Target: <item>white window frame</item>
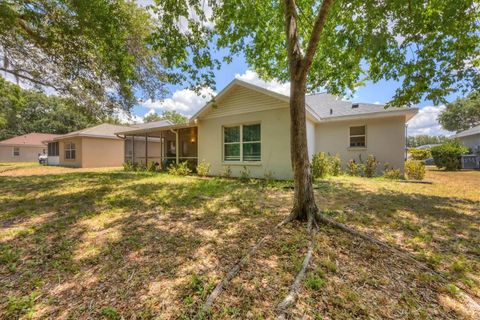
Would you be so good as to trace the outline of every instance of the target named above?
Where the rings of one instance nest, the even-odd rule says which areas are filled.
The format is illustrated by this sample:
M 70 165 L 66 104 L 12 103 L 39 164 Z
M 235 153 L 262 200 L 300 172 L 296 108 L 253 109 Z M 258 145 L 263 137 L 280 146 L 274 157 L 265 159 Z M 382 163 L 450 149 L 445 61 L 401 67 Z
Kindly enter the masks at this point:
M 358 124 L 360 125 L 355 125 L 349 126 L 349 130 L 348 134 L 349 134 L 348 140 L 348 144 L 349 148 L 354 149 L 363 149 L 367 148 L 367 126 L 364 124 Z M 357 137 L 364 137 L 364 142 L 365 140 L 364 146 L 351 146 L 351 138 L 355 138 Z M 356 127 L 364 127 L 364 134 L 362 135 L 351 135 L 351 128 L 355 128 Z
M 13 156 L 15 157 L 19 157 L 20 155 L 20 147 L 13 147 L 12 152 Z M 19 154 L 16 154 L 17 153 Z
M 76 147 L 75 143 L 66 143 L 64 152 L 65 160 L 75 160 L 76 158 Z M 73 158 L 71 154 L 73 150 L 74 152 L 75 150 L 75 155 Z M 69 155 L 69 157 L 67 157 L 67 156 L 67 151 Z
M 250 123 L 246 123 L 227 125 L 222 126 L 222 163 L 228 164 L 261 164 L 262 160 L 262 127 L 261 122 L 254 122 Z M 244 160 L 243 153 L 243 145 L 251 143 L 259 143 L 261 151 L 259 160 Z M 260 141 L 249 141 L 243 142 L 243 127 L 252 125 L 260 125 Z M 240 148 L 240 160 L 225 160 L 225 144 L 239 144 Z M 239 126 L 240 132 L 239 142 L 225 142 L 225 128 L 233 128 Z

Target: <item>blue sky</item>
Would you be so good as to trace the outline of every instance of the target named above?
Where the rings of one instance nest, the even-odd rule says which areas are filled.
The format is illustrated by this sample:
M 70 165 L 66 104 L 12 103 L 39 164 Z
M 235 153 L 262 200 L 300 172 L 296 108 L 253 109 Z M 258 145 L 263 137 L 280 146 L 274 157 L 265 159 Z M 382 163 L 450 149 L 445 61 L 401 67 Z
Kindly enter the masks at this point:
M 153 112 L 161 113 L 164 110 L 175 110 L 185 115 L 190 116 L 203 106 L 209 96 L 208 93 L 215 93 L 211 90 L 205 89 L 204 94 L 206 94 L 205 98 L 197 95 L 193 92 L 180 87 L 170 87 L 172 93 L 163 101 L 147 101 L 135 107 L 132 111 L 134 117 L 137 121 L 146 114 Z M 288 93 L 288 84 L 281 84 L 277 82 L 266 82 L 260 79 L 256 73 L 252 71 L 246 63 L 243 57 L 239 56 L 230 64 L 225 64 L 221 69 L 216 72 L 216 93 L 223 88 L 231 81 L 236 78 L 259 85 L 268 89 L 284 94 Z M 451 134 L 441 128 L 437 121 L 438 114 L 445 106 L 434 106 L 431 101 L 423 101 L 419 104 L 415 106 L 420 109 L 418 114 L 410 121 L 408 130 L 410 135 L 427 134 Z M 358 89 L 350 100 L 359 102 L 378 103 L 385 103 L 391 99 L 399 83 L 392 81 L 382 81 L 376 84 L 369 82 L 365 86 Z M 449 102 L 455 99 L 457 95 L 452 95 L 448 97 Z

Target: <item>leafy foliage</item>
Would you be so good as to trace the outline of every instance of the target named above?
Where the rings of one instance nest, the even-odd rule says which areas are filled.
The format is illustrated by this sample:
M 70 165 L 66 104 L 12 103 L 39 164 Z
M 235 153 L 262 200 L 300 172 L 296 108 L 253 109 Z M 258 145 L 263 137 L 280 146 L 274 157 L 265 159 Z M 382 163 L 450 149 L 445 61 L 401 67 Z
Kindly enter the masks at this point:
M 197 165 L 196 170 L 196 171 L 198 175 L 203 177 L 208 175 L 210 170 L 210 164 L 203 160 Z
M 463 98 L 458 99 L 453 102 L 446 105 L 446 109 L 441 113 L 438 119 L 443 128 L 450 131 L 462 131 L 480 124 L 480 92 L 477 91 Z
M 439 168 L 444 168 L 447 170 L 458 170 L 460 167 L 460 156 L 468 153 L 468 149 L 462 145 L 459 141 L 455 140 L 448 140 L 441 145 L 432 148 L 431 153 L 434 160 L 435 165 Z
M 33 90 L 25 90 L 14 84 L 0 78 L 0 140 L 15 136 L 33 132 L 63 134 L 97 124 L 107 119 L 107 113 L 102 116 L 94 115 L 85 112 L 85 110 L 77 105 L 71 100 L 54 96 L 48 96 L 40 92 Z
M 172 164 L 168 167 L 167 171 L 168 173 L 173 175 L 184 176 L 188 175 L 192 173 L 192 170 L 190 169 L 187 161 L 183 161 L 185 162 L 182 162 L 177 165 L 176 164 Z
M 429 149 L 410 149 L 409 152 L 413 160 L 425 160 L 431 157 L 431 150 Z
M 365 163 L 364 171 L 364 175 L 367 177 L 371 178 L 371 177 L 375 176 L 376 170 L 379 162 L 376 159 L 374 155 L 369 155 Z
M 425 98 L 437 102 L 443 101 L 444 96 L 456 89 L 465 90 L 479 85 L 478 63 L 479 39 L 478 6 L 470 0 L 456 0 L 420 2 L 389 0 L 379 2 L 373 0 L 333 1 L 328 11 L 321 35 L 313 29 L 321 7 L 326 1 L 307 0 L 294 2 L 298 51 L 303 53 L 302 58 L 307 55 L 312 36 L 319 37 L 308 73 L 306 85 L 311 92 L 321 87 L 332 94 L 341 94 L 350 92 L 368 80 L 375 82 L 385 79 L 399 81 L 401 85 L 389 105 L 407 105 L 418 102 Z M 168 47 L 166 54 L 168 61 L 189 70 L 194 66 L 197 71 L 196 78 L 209 78 L 213 76 L 204 69 L 209 66 L 216 66 L 218 61 L 212 58 L 210 48 L 227 49 L 224 61 L 230 61 L 238 54 L 243 53 L 248 64 L 266 79 L 276 78 L 282 81 L 289 81 L 291 77 L 286 47 L 287 41 L 285 34 L 285 1 L 273 1 L 267 2 L 230 0 L 206 3 L 199 0 L 166 0 L 156 2 L 154 10 L 161 15 L 152 38 L 154 45 L 158 47 Z
M 347 164 L 347 174 L 351 176 L 359 176 L 363 174 L 362 169 L 362 168 L 354 159 L 350 159 Z
M 144 122 L 150 122 L 164 120 L 168 120 L 175 124 L 184 124 L 188 123 L 188 117 L 185 116 L 178 112 L 174 110 L 169 111 L 165 109 L 160 116 L 156 113 L 151 113 L 147 115 L 143 118 Z
M 42 88 L 50 88 L 61 94 L 75 98 L 76 102 L 93 110 L 108 109 L 119 106 L 129 109 L 136 101 L 134 93 L 143 92 L 150 98 L 164 95 L 164 81 L 175 81 L 174 76 L 165 71 L 160 56 L 160 51 L 153 50 L 146 42 L 152 30 L 152 24 L 150 16 L 145 9 L 137 6 L 135 2 L 122 0 L 106 1 L 99 0 L 83 1 L 59 1 L 1 1 L 0 6 L 0 56 L 3 62 L 0 70 L 27 84 Z
M 408 179 L 419 180 L 423 180 L 425 175 L 425 166 L 423 162 L 418 160 L 407 160 L 405 163 L 405 173 Z
M 392 167 L 389 163 L 385 163 L 384 166 L 384 168 L 383 177 L 387 179 L 397 180 L 402 178 L 402 176 L 400 170 L 401 169 L 396 169 Z
M 328 156 L 325 152 L 322 152 L 315 154 L 312 159 L 311 169 L 312 173 L 312 175 L 315 179 L 324 178 L 329 174 L 330 170 L 330 165 L 329 161 Z

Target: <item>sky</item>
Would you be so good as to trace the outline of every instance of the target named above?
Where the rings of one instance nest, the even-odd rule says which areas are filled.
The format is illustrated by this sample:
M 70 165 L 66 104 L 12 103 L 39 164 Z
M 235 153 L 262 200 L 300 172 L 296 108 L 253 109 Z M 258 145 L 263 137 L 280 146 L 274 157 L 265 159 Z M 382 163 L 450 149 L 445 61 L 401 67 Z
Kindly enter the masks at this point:
M 289 83 L 280 83 L 275 81 L 267 82 L 260 79 L 256 73 L 249 68 L 242 56 L 240 56 L 231 63 L 225 65 L 216 72 L 215 80 L 216 82 L 216 92 L 210 88 L 206 88 L 198 95 L 194 92 L 190 90 L 178 87 L 171 87 L 171 93 L 164 101 L 156 101 L 148 100 L 134 107 L 132 111 L 132 120 L 139 121 L 147 114 L 155 112 L 160 114 L 165 110 L 174 110 L 187 116 L 191 116 L 203 106 L 210 99 L 211 95 L 222 90 L 229 83 L 236 78 L 252 83 L 273 91 L 283 94 L 288 95 L 289 91 Z M 431 101 L 422 101 L 420 104 L 413 106 L 419 108 L 418 114 L 408 122 L 408 135 L 418 135 L 422 134 L 435 135 L 449 135 L 453 133 L 444 130 L 438 123 L 437 118 L 440 112 L 444 109 L 443 105 L 435 107 Z M 384 104 L 392 98 L 399 83 L 392 81 L 382 81 L 375 84 L 371 82 L 367 82 L 365 86 L 357 89 L 353 96 L 345 99 L 358 102 Z M 457 97 L 453 93 L 447 100 L 452 101 Z

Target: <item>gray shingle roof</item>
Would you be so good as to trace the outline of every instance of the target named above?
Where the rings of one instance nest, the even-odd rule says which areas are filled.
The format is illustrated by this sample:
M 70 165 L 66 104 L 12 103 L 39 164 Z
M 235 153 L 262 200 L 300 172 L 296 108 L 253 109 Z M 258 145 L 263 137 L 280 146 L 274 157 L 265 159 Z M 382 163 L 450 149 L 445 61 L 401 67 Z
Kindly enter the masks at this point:
M 140 124 L 136 124 L 131 127 L 131 129 L 144 129 L 155 128 L 172 125 L 175 124 L 168 120 L 161 120 L 159 121 L 154 121 Z
M 322 118 L 328 118 L 346 116 L 350 116 L 381 112 L 386 112 L 402 110 L 406 110 L 410 109 L 406 107 L 396 108 L 392 107 L 387 109 L 381 104 L 359 103 L 341 100 L 336 96 L 322 92 L 322 94 L 306 95 L 306 103 Z M 351 106 L 358 105 L 355 109 Z
M 469 136 L 477 134 L 480 134 L 480 125 L 477 125 L 477 126 L 470 128 L 466 130 L 460 132 L 454 135 L 454 138 L 457 138 Z
M 96 126 L 87 128 L 80 130 L 68 133 L 56 138 L 61 139 L 69 137 L 78 136 L 89 136 L 109 138 L 118 138 L 115 133 L 120 131 L 124 131 L 132 128 L 128 126 L 116 125 L 106 123 L 102 124 Z

